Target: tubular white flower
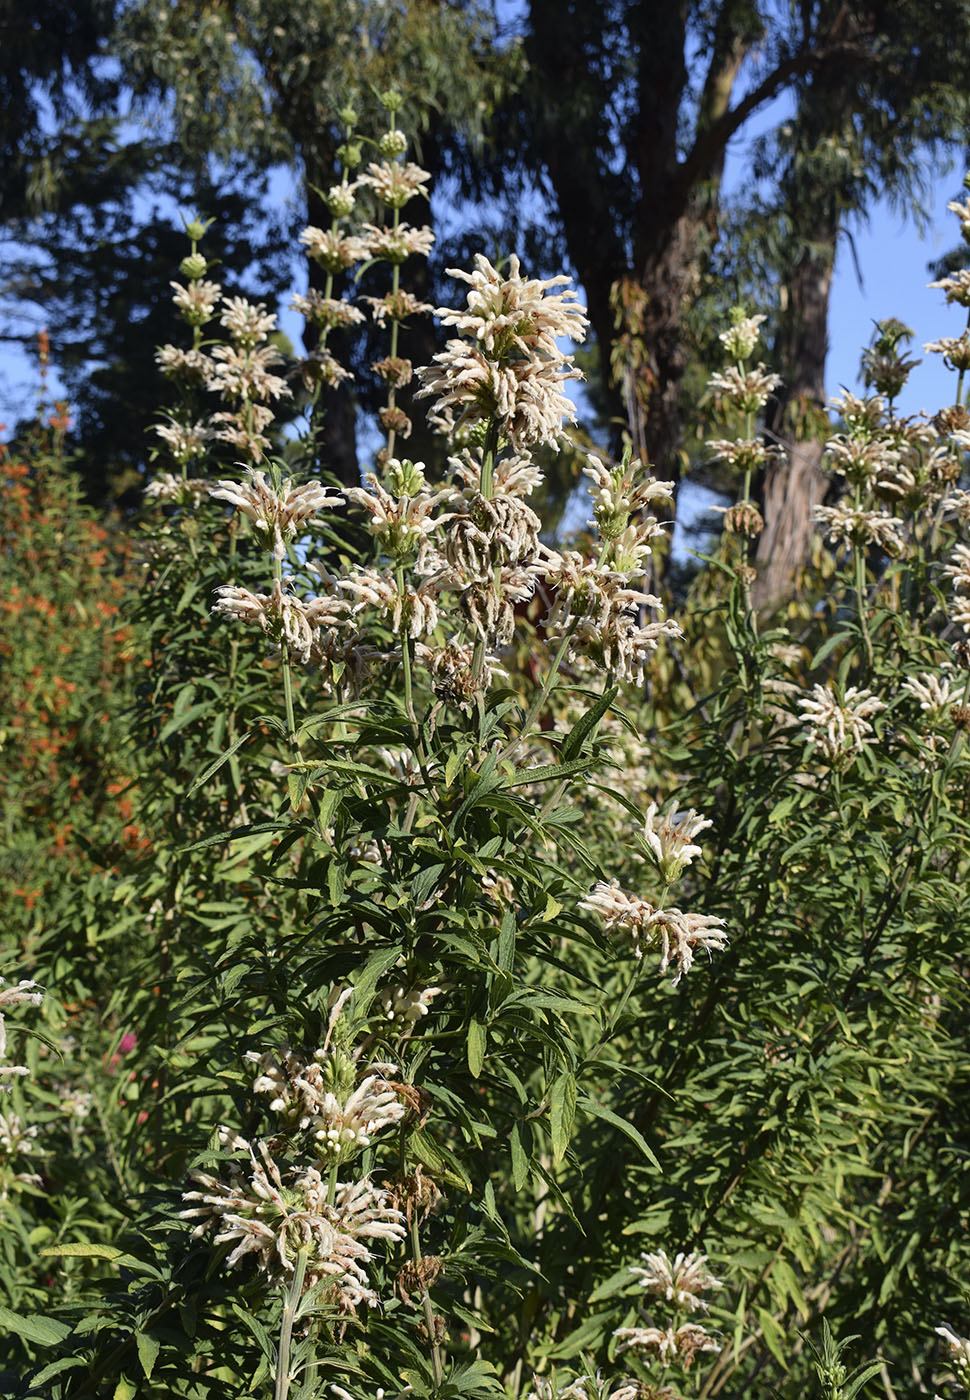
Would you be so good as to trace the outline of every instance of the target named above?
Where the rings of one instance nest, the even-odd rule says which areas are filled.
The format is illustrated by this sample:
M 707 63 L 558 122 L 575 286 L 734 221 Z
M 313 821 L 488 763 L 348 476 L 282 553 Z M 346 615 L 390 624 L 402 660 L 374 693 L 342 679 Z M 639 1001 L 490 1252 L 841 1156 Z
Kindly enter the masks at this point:
M 258 1141 L 255 1149 L 236 1134 L 224 1133 L 228 1147 L 248 1153 L 248 1163 L 231 1163 L 228 1183 L 200 1170 L 189 1174 L 199 1189 L 183 1193 L 183 1201 L 196 1203 L 180 1212 L 181 1218 L 198 1220 L 193 1237 L 211 1230 L 215 1242 L 235 1244 L 226 1261 L 229 1268 L 254 1253 L 260 1271 L 270 1283 L 286 1283 L 293 1274 L 298 1251 L 308 1250 L 305 1289 L 324 1283 L 324 1297 L 349 1311 L 364 1302 L 373 1305 L 377 1302 L 364 1267 L 373 1257 L 365 1240 L 401 1240 L 405 1234 L 402 1214 L 391 1207 L 389 1194 L 375 1187 L 369 1179 L 337 1185 L 333 1206 L 327 1203 L 328 1185 L 316 1168 L 303 1172 L 280 1169 L 266 1142 Z
M 277 314 L 266 311 L 265 303 L 254 303 L 243 297 L 223 298 L 223 308 L 219 323 L 228 330 L 235 344 L 242 349 L 251 350 L 266 340 L 271 332 L 275 330 L 277 322 Z
M 970 331 L 965 330 L 960 337 L 942 337 L 937 341 L 925 343 L 923 348 L 928 353 L 942 355 L 945 365 L 952 369 L 965 371 L 970 369 Z
M 726 946 L 727 938 L 723 919 L 716 916 L 687 913 L 675 908 L 658 909 L 649 902 L 629 894 L 615 881 L 598 882 L 591 893 L 580 902 L 579 908 L 600 918 L 609 933 L 624 933 L 629 937 L 635 956 L 640 959 L 646 950 L 656 944 L 661 952 L 660 973 L 671 967 L 676 971 L 672 984 L 676 986 L 693 965 L 695 949 L 719 950 Z
M 224 585 L 216 589 L 218 598 L 212 609 L 213 614 L 257 625 L 267 635 L 277 642 L 284 640 L 295 655 L 304 662 L 308 660 L 321 629 L 336 626 L 343 620 L 348 610 L 347 602 L 341 598 L 325 597 L 306 601 L 285 590 L 291 580 L 275 580 L 271 594 L 255 594 L 240 586 Z
M 273 346 L 266 346 L 250 351 L 244 351 L 233 346 L 216 345 L 211 352 L 212 368 L 206 384 L 209 389 L 231 398 L 242 399 L 274 399 L 291 396 L 291 392 L 284 379 L 271 373 L 270 369 L 282 363 L 282 356 Z
M 317 288 L 309 288 L 305 296 L 294 293 L 289 306 L 310 321 L 328 329 L 336 327 L 344 328 L 361 323 L 366 319 L 363 312 L 346 300 L 326 297 Z
M 368 165 L 366 173 L 359 177 L 357 184 L 371 187 L 383 203 L 392 208 L 401 209 L 411 198 L 419 194 L 427 198 L 427 184 L 432 176 L 413 162 L 384 161 L 379 163 L 373 162 Z
M 195 326 L 204 325 L 213 318 L 221 293 L 220 285 L 211 281 L 200 279 L 191 282 L 185 287 L 173 281 L 169 284 L 174 290 L 173 302 L 188 324 Z
M 4 985 L 4 979 L 0 977 L 0 1062 L 5 1058 L 7 1037 L 4 1013 L 9 1011 L 12 1007 L 23 1004 L 38 1006 L 42 1004 L 45 994 L 35 981 L 23 979 L 14 986 Z M 26 1076 L 29 1072 L 26 1067 L 0 1064 L 0 1075 Z
M 365 257 L 375 258 L 397 264 L 403 263 L 410 255 L 428 256 L 435 241 L 434 231 L 428 226 L 417 228 L 401 221 L 396 227 L 380 227 L 370 224 L 363 224 L 360 241 Z
M 762 362 L 742 373 L 735 365 L 723 372 L 712 375 L 708 381 L 708 386 L 720 397 L 732 404 L 739 412 L 756 413 L 763 409 L 770 395 L 782 382 L 780 375 L 769 372 Z
M 438 595 L 442 581 L 434 576 L 410 587 L 406 581 L 401 588 L 395 574 L 368 568 L 358 568 L 339 582 L 341 591 L 356 598 L 351 610 L 356 614 L 369 605 L 389 619 L 392 629 L 399 633 L 403 631 L 415 639 L 433 633 L 438 623 Z
M 575 421 L 575 408 L 562 392 L 564 381 L 581 376 L 559 349 L 556 340 L 565 335 L 577 341 L 585 336 L 586 318 L 572 291 L 547 295 L 548 290 L 569 280 L 560 276 L 544 282 L 522 278 L 517 257 L 511 257 L 506 278 L 483 257 L 477 254 L 473 273 L 450 268 L 449 274 L 470 284 L 465 311 L 438 308 L 439 319 L 475 340 L 472 346 L 459 339 L 450 340 L 431 366 L 417 372 L 424 386 L 417 396 L 437 395 L 432 411 L 446 432 L 476 421 L 497 420 L 501 433 L 516 451 L 541 442 L 554 445 L 562 434 L 563 421 Z
M 966 1376 L 970 1371 L 970 1339 L 958 1336 L 948 1324 L 935 1327 L 935 1332 L 946 1342 L 948 1350 L 948 1357 L 956 1370 Z
M 612 1334 L 618 1341 L 617 1351 L 622 1351 L 631 1348 L 654 1351 L 663 1366 L 677 1360 L 685 1368 L 689 1367 L 698 1352 L 717 1352 L 721 1350 L 719 1343 L 701 1325 L 694 1323 L 685 1323 L 675 1329 L 671 1325 L 664 1329 L 654 1327 L 628 1328 L 619 1329 Z
M 695 837 L 713 825 L 712 821 L 701 816 L 692 808 L 685 812 L 673 807 L 664 815 L 659 814 L 656 801 L 652 801 L 647 809 L 642 838 L 649 848 L 666 883 L 673 883 L 694 858 L 702 854 L 702 848 L 693 843 Z
M 850 762 L 855 753 L 861 751 L 873 730 L 868 718 L 886 708 L 884 703 L 868 691 L 853 687 L 846 689 L 842 702 L 830 686 L 814 684 L 811 696 L 802 697 L 798 702 L 807 735 L 830 763 L 839 764 Z
M 706 1310 L 708 1306 L 701 1294 L 719 1289 L 722 1285 L 707 1269 L 707 1256 L 696 1253 L 678 1253 L 672 1262 L 664 1250 L 643 1255 L 643 1266 L 633 1266 L 630 1271 L 640 1282 L 645 1291 L 673 1302 L 676 1307 L 691 1311 Z
M 246 467 L 248 481 L 240 483 L 220 479 L 210 491 L 211 498 L 228 501 L 253 523 L 255 531 L 271 543 L 274 556 L 281 561 L 285 556 L 285 541 L 295 538 L 300 527 L 315 518 L 319 511 L 342 505 L 345 499 L 338 493 L 332 493 L 320 483 L 313 481 L 294 487 L 289 478 L 283 479 L 277 491 L 261 471 Z
M 347 269 L 367 256 L 367 246 L 364 240 L 355 236 L 345 235 L 329 230 L 323 230 L 315 226 L 308 226 L 299 234 L 299 241 L 307 248 L 308 254 L 321 264 L 327 272 L 337 273 Z
M 857 508 L 845 499 L 832 507 L 818 506 L 813 507 L 813 518 L 822 528 L 822 532 L 828 541 L 840 546 L 866 549 L 874 545 L 893 557 L 900 554 L 905 550 L 904 525 L 902 520 L 883 511 L 874 511 Z
M 920 709 L 932 719 L 939 719 L 944 715 L 951 702 L 956 698 L 950 689 L 950 677 L 924 671 L 921 675 L 905 677 L 901 689 L 919 702 Z
M 764 314 L 757 314 L 753 316 L 740 318 L 726 330 L 719 333 L 718 337 L 729 359 L 742 362 L 750 356 L 760 337 L 760 327 L 767 319 Z

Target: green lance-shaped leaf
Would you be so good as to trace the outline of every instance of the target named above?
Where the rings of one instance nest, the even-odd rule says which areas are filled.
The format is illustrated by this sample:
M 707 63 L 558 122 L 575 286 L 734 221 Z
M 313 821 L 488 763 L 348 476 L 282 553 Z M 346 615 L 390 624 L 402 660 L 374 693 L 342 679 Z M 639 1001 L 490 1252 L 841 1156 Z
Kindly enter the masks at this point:
M 577 1100 L 577 1087 L 574 1075 L 568 1072 L 563 1072 L 553 1085 L 550 1095 L 550 1121 L 554 1163 L 561 1161 L 568 1146 L 574 1120 Z
M 487 1032 L 485 1026 L 473 1018 L 469 1024 L 467 1034 L 467 1057 L 469 1069 L 473 1077 L 477 1079 L 481 1076 L 485 1055 L 487 1040 Z

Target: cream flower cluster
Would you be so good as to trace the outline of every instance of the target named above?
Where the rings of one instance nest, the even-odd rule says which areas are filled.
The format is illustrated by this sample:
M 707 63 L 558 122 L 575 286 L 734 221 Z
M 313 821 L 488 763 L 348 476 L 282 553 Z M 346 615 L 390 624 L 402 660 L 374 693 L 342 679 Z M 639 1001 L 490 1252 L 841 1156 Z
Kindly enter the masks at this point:
M 707 1269 L 707 1256 L 696 1253 L 678 1253 L 672 1262 L 664 1250 L 643 1255 L 643 1265 L 631 1267 L 631 1272 L 646 1292 L 671 1302 L 679 1309 L 685 1309 L 691 1312 L 708 1310 L 708 1303 L 702 1295 L 716 1290 L 723 1285 Z
M 4 979 L 0 977 L 0 1075 L 26 1076 L 29 1072 L 24 1066 L 5 1065 L 7 1037 L 5 1015 L 12 1007 L 23 1004 L 38 1006 L 44 1001 L 44 993 L 35 981 L 23 979 L 14 986 L 4 985 Z
M 456 327 L 466 339 L 452 339 L 430 366 L 417 372 L 423 386 L 417 397 L 434 397 L 432 413 L 447 433 L 478 422 L 496 422 L 502 437 L 517 451 L 542 443 L 556 446 L 563 434 L 563 421 L 575 422 L 575 408 L 562 391 L 566 380 L 582 377 L 558 348 L 558 338 L 584 339 L 587 325 L 585 309 L 575 304 L 575 291 L 549 293 L 569 280 L 561 276 L 543 281 L 522 277 L 518 257 L 511 256 L 508 275 L 504 277 L 484 256 L 478 254 L 472 274 L 449 268 L 449 275 L 470 284 L 465 311 L 439 308 L 436 313 L 444 324 Z
M 676 908 L 661 908 L 624 890 L 614 881 L 597 883 L 592 892 L 580 902 L 579 908 L 599 918 L 609 934 L 622 934 L 629 938 L 635 955 L 639 960 L 649 948 L 656 946 L 661 953 L 660 972 L 674 970 L 673 985 L 677 985 L 692 967 L 696 950 L 703 949 L 710 951 L 723 949 L 727 942 L 724 920 L 716 916 L 688 913 Z
M 301 527 L 316 519 L 320 511 L 343 504 L 343 497 L 314 481 L 295 487 L 289 478 L 283 479 L 277 487 L 270 483 L 262 471 L 247 466 L 247 479 L 243 484 L 220 479 L 210 490 L 211 498 L 226 501 L 252 522 L 256 536 L 272 547 L 275 558 L 282 560 L 285 556 L 286 542 L 295 539 Z
M 397 1066 L 389 1063 L 371 1064 L 360 1070 L 355 1057 L 338 1049 L 320 1048 L 309 1061 L 289 1048 L 278 1054 L 266 1054 L 260 1062 L 261 1072 L 253 1084 L 254 1092 L 272 1095 L 269 1107 L 292 1126 L 311 1135 L 321 1160 L 343 1162 L 368 1146 L 376 1134 L 400 1121 L 406 1110 L 388 1076 L 397 1073 Z
M 660 813 L 656 802 L 652 801 L 647 808 L 641 840 L 651 855 L 665 883 L 671 884 L 678 880 L 686 867 L 698 856 L 702 854 L 702 848 L 694 843 L 694 838 L 713 825 L 712 821 L 701 816 L 692 808 L 685 812 L 673 807 L 665 814 Z
M 0 1201 L 6 1200 L 12 1187 L 40 1185 L 41 1178 L 35 1173 L 14 1170 L 16 1159 L 31 1156 L 38 1157 L 46 1155 L 36 1142 L 39 1132 L 38 1124 L 25 1124 L 18 1114 L 8 1110 L 0 1110 Z M 7 1033 L 5 1014 L 18 1005 L 40 1006 L 44 999 L 44 992 L 33 980 L 22 979 L 15 985 L 6 985 L 0 977 L 0 1092 L 9 1087 L 3 1083 L 3 1076 L 25 1077 L 30 1073 L 26 1066 L 6 1063 Z
M 873 733 L 870 718 L 886 708 L 885 703 L 866 690 L 855 687 L 846 688 L 841 700 L 830 685 L 814 684 L 811 696 L 803 697 L 798 701 L 805 734 L 832 766 L 844 767 L 849 765 Z
M 704 1326 L 695 1321 L 682 1321 L 683 1314 L 707 1311 L 708 1303 L 703 1295 L 722 1287 L 721 1282 L 708 1271 L 706 1255 L 678 1253 L 672 1261 L 664 1250 L 643 1255 L 642 1263 L 630 1270 L 647 1295 L 670 1304 L 675 1308 L 675 1317 L 665 1325 L 645 1325 L 621 1328 L 614 1332 L 618 1352 L 630 1349 L 654 1354 L 664 1367 L 675 1363 L 686 1370 L 699 1353 L 720 1351 L 720 1345 Z
M 814 519 L 822 526 L 826 539 L 838 546 L 866 549 L 874 546 L 895 557 L 905 549 L 904 524 L 902 520 L 884 511 L 874 511 L 855 507 L 845 499 L 833 507 L 817 506 L 813 508 Z
M 294 1274 L 298 1252 L 308 1252 L 305 1287 L 322 1286 L 324 1299 L 351 1313 L 361 1304 L 375 1306 L 379 1300 L 370 1285 L 366 1265 L 372 1261 L 372 1241 L 398 1241 L 406 1235 L 403 1215 L 391 1205 L 391 1196 L 368 1179 L 337 1184 L 330 1203 L 328 1183 L 316 1168 L 297 1170 L 280 1167 L 265 1140 L 254 1144 L 223 1128 L 220 1135 L 227 1150 L 245 1154 L 244 1160 L 231 1163 L 228 1183 L 207 1172 L 196 1170 L 189 1174 L 198 1189 L 183 1193 L 183 1201 L 193 1203 L 179 1213 L 183 1219 L 198 1221 L 193 1232 L 194 1238 L 211 1231 L 214 1242 L 234 1245 L 226 1260 L 230 1268 L 254 1254 L 260 1272 L 270 1284 L 287 1283 Z

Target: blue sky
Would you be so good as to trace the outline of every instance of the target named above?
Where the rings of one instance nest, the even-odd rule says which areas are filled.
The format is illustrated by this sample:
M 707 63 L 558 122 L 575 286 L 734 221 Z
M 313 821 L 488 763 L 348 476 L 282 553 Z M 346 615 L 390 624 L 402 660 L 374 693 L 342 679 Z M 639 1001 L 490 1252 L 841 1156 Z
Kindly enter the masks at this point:
M 946 210 L 947 201 L 961 195 L 962 167 L 956 167 L 932 179 L 926 227 L 921 233 L 914 222 L 884 202 L 873 208 L 868 219 L 852 229 L 856 256 L 853 260 L 849 239 L 843 235 L 839 246 L 831 301 L 827 387 L 833 396 L 842 385 L 857 390 L 860 350 L 869 340 L 874 320 L 895 316 L 911 326 L 916 334 L 910 353 L 922 359 L 898 403 L 904 414 L 935 410 L 951 400 L 955 376 L 944 368 L 940 356 L 925 356 L 922 343 L 946 335 L 959 335 L 966 321 L 962 309 L 946 305 L 942 293 L 927 287 L 932 275 L 927 265 L 957 243 L 960 230 L 956 218 Z M 29 410 L 37 391 L 34 362 L 9 345 L 0 344 L 0 422 L 12 423 L 19 414 Z M 757 131 L 780 119 L 780 104 L 775 104 L 733 142 L 724 179 L 728 191 L 745 177 L 747 145 Z M 284 326 L 292 334 L 298 330 L 299 319 L 284 316 Z

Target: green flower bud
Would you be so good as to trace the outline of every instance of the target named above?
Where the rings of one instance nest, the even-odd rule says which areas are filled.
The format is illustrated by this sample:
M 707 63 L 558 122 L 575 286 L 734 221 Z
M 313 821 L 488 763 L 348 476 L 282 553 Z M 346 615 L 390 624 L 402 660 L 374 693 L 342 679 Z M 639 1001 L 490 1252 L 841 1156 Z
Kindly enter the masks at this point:
M 403 104 L 404 99 L 401 93 L 395 89 L 388 89 L 378 97 L 382 106 L 388 111 L 393 113 L 399 111 Z
M 209 266 L 207 259 L 200 253 L 194 253 L 185 257 L 179 265 L 181 274 L 190 280 L 198 280 L 204 276 Z
M 379 139 L 378 146 L 381 155 L 388 159 L 392 159 L 404 155 L 407 149 L 408 142 L 405 133 L 396 129 L 385 132 Z
M 400 460 L 391 457 L 385 467 L 385 479 L 386 489 L 395 496 L 416 497 L 426 486 L 423 463 L 415 463 L 409 459 Z

